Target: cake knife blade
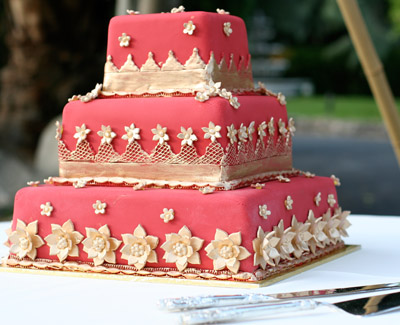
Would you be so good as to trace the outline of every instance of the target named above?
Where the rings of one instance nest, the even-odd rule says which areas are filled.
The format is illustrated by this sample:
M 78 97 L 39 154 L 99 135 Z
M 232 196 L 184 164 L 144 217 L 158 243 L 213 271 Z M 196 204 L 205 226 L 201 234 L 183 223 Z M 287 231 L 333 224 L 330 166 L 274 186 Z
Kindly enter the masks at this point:
M 390 293 L 391 294 L 378 295 L 365 298 L 361 298 L 334 303 L 321 302 L 310 299 L 296 300 L 284 300 L 266 304 L 239 306 L 233 306 L 191 311 L 184 313 L 181 317 L 181 324 L 189 325 L 195 325 L 213 323 L 221 323 L 229 321 L 236 321 L 234 322 L 247 321 L 250 319 L 257 319 L 276 318 L 282 316 L 296 316 L 296 313 L 310 311 L 322 306 L 328 307 L 336 311 L 343 311 L 350 314 L 358 316 L 372 316 L 390 312 L 400 310 L 400 292 Z
M 346 295 L 359 294 L 371 292 L 377 292 L 400 288 L 400 282 L 394 282 L 392 283 L 378 284 L 362 286 L 356 286 L 350 287 L 301 291 L 284 293 L 266 294 L 251 293 L 249 294 L 225 295 L 215 295 L 197 296 L 174 298 L 168 298 L 159 300 L 158 304 L 159 308 L 169 311 L 179 311 L 215 307 L 241 305 L 253 304 L 270 303 L 282 300 L 307 298 L 326 297 Z

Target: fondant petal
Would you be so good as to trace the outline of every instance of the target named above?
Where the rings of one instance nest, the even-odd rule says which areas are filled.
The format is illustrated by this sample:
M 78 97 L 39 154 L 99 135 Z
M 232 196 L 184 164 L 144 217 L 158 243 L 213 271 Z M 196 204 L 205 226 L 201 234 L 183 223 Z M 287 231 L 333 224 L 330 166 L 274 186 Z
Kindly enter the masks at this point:
M 44 245 L 45 243 L 41 237 L 37 235 L 35 235 L 31 237 L 32 241 L 33 244 L 35 248 L 38 248 Z
M 74 231 L 74 227 L 73 223 L 70 219 L 68 220 L 63 224 L 62 228 L 67 232 L 72 233 Z
M 227 265 L 228 269 L 232 272 L 236 274 L 238 271 L 240 266 L 240 262 L 236 260 L 233 264 L 234 265 Z
M 37 254 L 37 250 L 34 248 L 30 250 L 27 254 L 27 256 L 33 260 L 35 260 Z
M 228 237 L 228 233 L 227 233 L 224 231 L 220 229 L 216 229 L 215 238 L 215 240 L 222 240 Z
M 197 237 L 192 237 L 190 241 L 190 244 L 196 252 L 201 249 L 202 246 L 204 242 L 204 240 Z
M 80 256 L 79 255 L 79 250 L 78 246 L 74 245 L 73 245 L 69 253 L 69 256 L 76 257 Z
M 156 263 L 158 262 L 157 255 L 155 251 L 151 251 L 149 254 L 148 259 L 147 257 L 147 262 L 152 263 Z
M 200 256 L 198 252 L 194 252 L 188 259 L 188 262 L 191 264 L 199 264 L 201 263 L 200 258 Z
M 110 251 L 109 252 L 108 251 L 104 257 L 105 261 L 109 262 L 107 263 L 115 264 L 116 262 L 116 256 L 114 252 Z
M 32 222 L 27 225 L 26 230 L 27 230 L 29 234 L 34 235 L 37 233 L 37 228 L 38 220 L 36 220 Z
M 111 234 L 107 224 L 104 225 L 98 229 L 99 232 L 107 236 L 111 236 Z
M 192 235 L 189 229 L 187 228 L 189 227 L 184 226 L 179 230 L 178 234 L 182 236 L 186 236 L 190 238 Z
M 219 257 L 220 258 L 215 259 L 213 263 L 213 265 L 215 270 L 220 270 L 224 268 L 225 268 L 226 264 L 225 260 L 223 258 Z
M 139 224 L 134 231 L 134 233 L 133 234 L 138 237 L 145 237 L 147 235 L 146 232 L 143 227 Z
M 150 245 L 151 249 L 155 249 L 157 246 L 159 242 L 159 241 L 158 237 L 152 236 L 146 236 L 146 240 L 149 245 Z
M 245 248 L 241 246 L 239 248 L 240 252 L 237 258 L 238 260 L 242 260 L 247 258 L 251 255 L 249 251 Z
M 240 245 L 241 243 L 241 234 L 240 232 L 237 232 L 230 234 L 229 237 L 235 245 Z

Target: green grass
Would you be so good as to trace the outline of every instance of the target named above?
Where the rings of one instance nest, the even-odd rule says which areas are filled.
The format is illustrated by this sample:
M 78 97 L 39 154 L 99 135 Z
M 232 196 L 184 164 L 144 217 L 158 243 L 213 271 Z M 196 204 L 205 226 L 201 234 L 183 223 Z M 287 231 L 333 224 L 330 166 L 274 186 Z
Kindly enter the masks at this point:
M 287 99 L 287 107 L 289 116 L 298 117 L 318 117 L 344 119 L 367 121 L 377 121 L 381 120 L 381 116 L 377 106 L 372 96 L 313 96 L 309 97 L 295 97 Z M 400 104 L 400 100 L 397 100 L 397 107 L 399 111 Z

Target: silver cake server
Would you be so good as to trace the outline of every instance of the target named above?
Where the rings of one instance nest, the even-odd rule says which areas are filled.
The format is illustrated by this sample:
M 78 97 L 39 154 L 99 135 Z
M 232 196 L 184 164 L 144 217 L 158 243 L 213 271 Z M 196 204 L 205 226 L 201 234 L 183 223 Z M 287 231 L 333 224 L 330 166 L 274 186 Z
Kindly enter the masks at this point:
M 238 322 L 253 319 L 276 318 L 282 316 L 295 315 L 299 312 L 310 311 L 322 306 L 328 307 L 336 311 L 343 311 L 358 316 L 368 316 L 377 315 L 400 309 L 400 292 L 375 296 L 365 298 L 355 299 L 337 303 L 333 303 L 320 302 L 309 299 L 280 301 L 272 303 L 256 305 L 238 306 L 205 309 L 187 312 L 181 316 L 181 324 L 192 325 L 196 324 L 219 323 L 230 321 Z
M 215 295 L 199 296 L 163 299 L 158 302 L 158 306 L 162 309 L 170 311 L 179 311 L 215 307 L 239 305 L 267 303 L 278 301 L 282 299 L 307 298 L 347 295 L 352 294 L 358 294 L 372 292 L 376 292 L 393 289 L 400 288 L 400 282 L 395 282 L 393 283 L 371 285 L 329 289 L 302 291 L 285 293 L 269 294 L 258 294 L 252 293 L 248 294 L 228 295 Z

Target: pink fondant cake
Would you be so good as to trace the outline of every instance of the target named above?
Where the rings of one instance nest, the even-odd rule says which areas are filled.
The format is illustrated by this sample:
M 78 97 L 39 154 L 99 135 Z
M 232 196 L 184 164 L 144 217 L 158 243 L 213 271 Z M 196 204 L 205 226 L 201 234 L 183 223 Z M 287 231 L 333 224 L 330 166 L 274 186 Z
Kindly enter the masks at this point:
M 337 178 L 320 177 L 293 169 L 291 152 L 294 123 L 287 116 L 284 96 L 253 86 L 245 27 L 241 19 L 224 13 L 186 12 L 173 9 L 174 13 L 114 17 L 110 24 L 104 83 L 85 95 L 73 96 L 64 108 L 63 123 L 57 127 L 60 168 L 60 177 L 49 177 L 45 184 L 22 189 L 17 193 L 12 226 L 8 232 L 10 251 L 6 264 L 10 266 L 70 271 L 244 281 L 257 282 L 344 248 L 341 236 L 347 236 L 347 213 L 340 209 L 335 188 L 339 183 Z

